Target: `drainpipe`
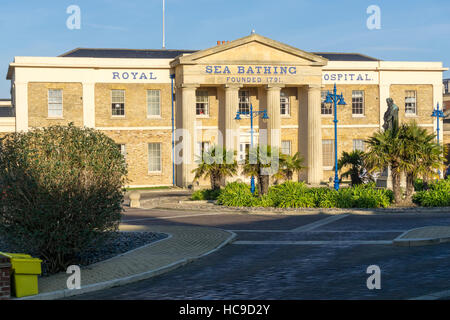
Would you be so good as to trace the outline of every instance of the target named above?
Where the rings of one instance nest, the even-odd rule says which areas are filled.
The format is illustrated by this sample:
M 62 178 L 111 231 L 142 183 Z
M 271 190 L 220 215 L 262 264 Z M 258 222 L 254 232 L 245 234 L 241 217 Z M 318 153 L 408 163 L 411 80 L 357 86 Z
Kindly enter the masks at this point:
M 173 186 L 175 186 L 175 155 L 174 151 L 175 145 L 175 138 L 174 133 L 175 135 L 174 112 L 174 84 L 175 74 L 171 74 L 170 76 L 171 80 L 171 105 L 172 103 L 171 110 L 172 132 L 172 168 Z

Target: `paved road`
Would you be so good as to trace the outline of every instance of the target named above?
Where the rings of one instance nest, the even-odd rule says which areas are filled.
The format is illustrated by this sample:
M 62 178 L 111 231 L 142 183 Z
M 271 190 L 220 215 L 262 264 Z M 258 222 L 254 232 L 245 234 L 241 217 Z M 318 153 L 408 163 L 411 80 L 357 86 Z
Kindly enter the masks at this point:
M 171 212 L 155 210 L 129 210 L 124 220 L 124 224 L 153 224 L 206 225 L 232 230 L 238 234 L 237 241 L 215 253 L 169 273 L 137 283 L 78 296 L 73 299 L 407 299 L 450 289 L 450 244 L 421 247 L 395 247 L 388 242 L 410 228 L 435 225 L 450 225 L 450 214 L 405 216 L 393 215 L 344 215 L 339 217 L 323 215 L 292 216 L 232 214 L 185 212 Z M 381 290 L 368 290 L 366 285 L 367 275 L 366 270 L 369 265 L 378 265 L 381 270 Z

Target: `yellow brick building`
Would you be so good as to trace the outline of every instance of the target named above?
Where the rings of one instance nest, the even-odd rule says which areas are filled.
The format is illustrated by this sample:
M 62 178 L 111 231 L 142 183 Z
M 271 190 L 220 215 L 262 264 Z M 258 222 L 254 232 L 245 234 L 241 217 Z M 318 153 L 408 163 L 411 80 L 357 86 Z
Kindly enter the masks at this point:
M 240 121 L 235 120 L 237 110 L 247 112 L 252 104 L 253 110 L 267 110 L 269 120 L 255 119 L 255 141 L 281 147 L 283 152 L 293 154 L 299 151 L 305 159 L 306 168 L 299 178 L 313 184 L 328 180 L 333 175 L 334 155 L 334 117 L 332 108 L 323 103 L 326 92 L 336 84 L 338 93 L 342 92 L 347 105 L 338 107 L 338 152 L 364 149 L 364 139 L 382 128 L 384 114 L 387 109 L 386 99 L 391 96 L 400 109 L 400 121 L 414 120 L 431 131 L 436 131 L 436 121 L 430 116 L 437 103 L 442 104 L 442 72 L 446 70 L 440 62 L 401 62 L 383 61 L 359 54 L 329 53 L 310 53 L 255 34 L 246 37 L 199 51 L 170 50 L 77 49 L 57 57 L 15 57 L 9 67 L 7 79 L 11 80 L 12 104 L 16 115 L 0 122 L 0 132 L 25 131 L 31 128 L 69 123 L 99 129 L 115 140 L 125 154 L 129 169 L 130 186 L 166 186 L 174 184 L 185 187 L 192 184 L 196 156 L 209 145 L 220 144 L 237 151 L 237 158 L 242 158 L 250 143 L 250 120 L 244 116 Z M 172 149 L 172 133 L 175 143 Z

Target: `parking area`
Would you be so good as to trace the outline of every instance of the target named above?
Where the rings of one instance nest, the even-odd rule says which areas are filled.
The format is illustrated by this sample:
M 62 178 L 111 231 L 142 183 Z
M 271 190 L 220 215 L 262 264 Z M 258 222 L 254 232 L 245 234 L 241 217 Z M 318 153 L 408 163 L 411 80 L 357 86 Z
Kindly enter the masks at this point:
M 351 214 L 333 215 L 320 214 L 314 215 L 238 214 L 214 212 L 197 212 L 154 210 L 129 210 L 122 223 L 132 225 L 147 224 L 212 226 L 232 231 L 238 235 L 236 241 L 217 252 L 166 274 L 136 283 L 75 297 L 79 299 L 409 299 L 450 289 L 450 244 L 415 247 L 398 247 L 391 244 L 392 240 L 407 230 L 425 226 L 450 226 L 450 213 L 405 215 L 397 214 L 356 215 Z M 368 290 L 366 283 L 368 277 L 367 268 L 373 265 L 379 266 L 381 273 L 381 290 Z

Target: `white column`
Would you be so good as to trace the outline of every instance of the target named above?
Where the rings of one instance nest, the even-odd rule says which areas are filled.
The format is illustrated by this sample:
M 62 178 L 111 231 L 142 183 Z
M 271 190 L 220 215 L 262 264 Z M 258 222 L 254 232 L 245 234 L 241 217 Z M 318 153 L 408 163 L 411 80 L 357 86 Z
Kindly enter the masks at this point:
M 308 88 L 308 127 L 307 134 L 308 144 L 307 148 L 308 156 L 307 168 L 308 172 L 307 182 L 311 184 L 318 184 L 321 182 L 323 175 L 322 141 L 321 116 L 321 87 L 318 85 L 310 85 Z
M 196 103 L 196 89 L 198 85 L 183 84 L 181 89 L 182 93 L 181 99 L 182 113 L 182 128 L 184 129 L 184 133 L 182 143 L 183 149 L 182 153 L 183 157 L 182 168 L 182 186 L 187 187 L 192 184 L 194 176 L 192 172 L 195 168 L 194 150 L 195 140 L 194 142 L 195 131 L 196 111 L 195 113 Z
M 298 104 L 299 102 L 298 111 L 298 149 L 301 155 L 304 159 L 304 165 L 307 166 L 309 162 L 308 153 L 308 86 L 298 87 Z M 307 171 L 302 171 L 300 175 L 301 179 L 307 181 Z
M 227 150 L 237 151 L 239 146 L 239 125 L 238 120 L 235 120 L 236 114 L 239 104 L 239 90 L 240 86 L 232 85 L 225 85 L 225 109 L 224 116 L 225 132 L 221 132 L 224 138 L 224 145 Z
M 90 128 L 95 128 L 95 83 L 87 83 L 83 82 L 82 84 L 83 88 L 83 125 Z
M 273 148 L 281 148 L 281 126 L 280 103 L 280 92 L 282 86 L 278 85 L 268 85 L 267 88 L 267 110 L 269 119 L 267 121 L 267 138 L 268 144 Z
M 16 128 L 16 132 L 24 131 L 24 132 L 28 131 L 28 82 L 15 82 L 15 93 L 14 98 L 15 96 Z

